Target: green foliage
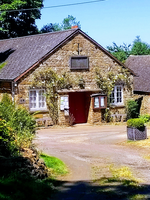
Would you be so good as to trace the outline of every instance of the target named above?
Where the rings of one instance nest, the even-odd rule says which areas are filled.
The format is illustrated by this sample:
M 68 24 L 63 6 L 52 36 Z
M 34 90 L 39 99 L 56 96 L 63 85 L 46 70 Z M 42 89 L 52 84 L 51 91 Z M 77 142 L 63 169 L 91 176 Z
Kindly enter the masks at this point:
M 12 129 L 7 125 L 5 120 L 0 119 L 0 156 L 12 156 L 16 154 L 17 154 L 17 150 L 16 145 L 14 139 L 15 141 L 15 139 Z
M 127 126 L 130 127 L 134 127 L 138 129 L 144 128 L 144 123 L 145 123 L 143 119 L 138 118 L 135 118 L 127 120 Z
M 135 40 L 134 39 L 132 46 L 130 43 L 129 45 L 125 44 L 119 46 L 115 43 L 113 41 L 113 46 L 107 46 L 107 50 L 114 56 L 119 60 L 124 63 L 127 58 L 131 55 L 150 55 L 150 45 L 144 42 L 143 43 L 138 35 Z
M 130 91 L 131 89 L 131 85 L 130 74 L 128 70 L 121 68 L 119 68 L 116 72 L 111 69 L 112 68 L 106 69 L 106 68 L 103 70 L 99 70 L 101 69 L 97 67 L 95 71 L 96 75 L 95 79 L 98 86 L 103 92 L 109 96 L 111 93 L 116 83 L 117 84 L 125 84 Z
M 149 45 L 146 43 L 141 41 L 141 40 L 139 36 L 137 36 L 133 43 L 132 49 L 131 50 L 130 55 L 150 55 L 150 45 Z
M 124 44 L 119 46 L 115 43 L 113 41 L 113 46 L 107 46 L 108 51 L 115 57 L 119 60 L 124 63 L 127 58 L 128 58 L 130 54 L 130 50 L 131 44 L 128 45 L 124 43 Z
M 77 23 L 75 16 L 74 18 L 72 15 L 68 15 L 68 17 L 64 18 L 61 24 L 57 23 L 51 24 L 53 23 L 50 23 L 46 25 L 44 25 L 40 31 L 42 33 L 52 32 L 57 31 L 71 29 L 71 27 L 77 25 L 80 29 L 81 27 L 79 20 Z
M 60 31 L 61 30 L 61 26 L 59 24 L 55 23 L 54 24 L 50 23 L 48 24 L 43 26 L 41 30 L 40 29 L 40 33 L 44 33 L 51 32 Z
M 133 118 L 137 118 L 139 115 L 138 103 L 136 101 L 132 100 L 128 100 L 126 106 L 127 119 Z
M 104 115 L 104 119 L 106 122 L 110 122 L 112 120 L 111 115 L 111 113 L 109 109 L 107 108 L 106 107 Z
M 67 72 L 62 72 L 60 75 L 54 71 L 50 68 L 47 68 L 43 69 L 34 74 L 34 78 L 32 83 L 32 87 L 37 87 L 46 89 L 45 90 L 46 100 L 47 106 L 49 110 L 49 114 L 54 124 L 57 124 L 58 122 L 58 102 L 57 104 L 58 99 L 58 95 L 57 91 L 64 88 L 68 89 L 72 87 L 74 80 Z
M 0 70 L 8 63 L 4 62 L 0 64 Z
M 51 169 L 53 171 L 51 172 L 55 174 L 53 175 L 62 175 L 68 173 L 67 167 L 66 166 L 63 161 L 62 161 L 59 159 L 55 157 L 49 156 L 45 154 L 42 153 L 40 156 L 44 161 L 47 167 Z
M 0 10 L 6 10 L 0 13 L 0 28 L 1 26 L 0 34 L 0 38 L 2 39 L 6 38 L 22 36 L 34 34 L 39 32 L 35 24 L 35 20 L 38 19 L 40 19 L 41 13 L 40 15 L 40 8 L 42 8 L 43 6 L 43 0 L 35 0 L 37 1 L 31 0 L 23 0 L 25 1 L 19 0 L 9 0 L 5 1 L 0 1 Z M 16 10 L 17 10 L 19 9 L 21 11 L 7 12 L 7 10 Z M 30 9 L 32 10 L 22 10 L 24 9 Z M 31 9 L 32 8 L 39 8 L 39 9 Z
M 63 22 L 62 23 L 62 30 L 71 29 L 72 26 L 77 25 L 79 27 L 81 27 L 80 22 L 77 22 L 75 17 L 71 16 L 73 15 L 68 15 L 68 17 L 64 18 Z
M 54 188 L 53 183 L 51 179 L 40 180 L 34 179 L 36 178 L 31 177 L 27 174 L 23 175 L 19 173 L 13 173 L 6 177 L 0 177 L 0 199 L 3 200 L 28 200 L 26 199 L 38 200 L 49 199 L 51 196 L 52 192 L 54 192 Z
M 143 120 L 144 120 L 145 124 L 146 123 L 150 121 L 150 115 L 148 114 L 143 114 L 145 115 L 140 115 L 139 118 Z
M 7 123 L 12 129 L 14 136 L 15 145 L 20 149 L 24 147 L 30 147 L 31 144 L 32 146 L 32 140 L 34 136 L 36 124 L 35 120 L 25 108 L 21 107 L 19 107 L 12 102 L 8 95 L 9 94 L 4 94 L 1 102 L 0 103 L 0 117 L 5 120 L 6 120 Z

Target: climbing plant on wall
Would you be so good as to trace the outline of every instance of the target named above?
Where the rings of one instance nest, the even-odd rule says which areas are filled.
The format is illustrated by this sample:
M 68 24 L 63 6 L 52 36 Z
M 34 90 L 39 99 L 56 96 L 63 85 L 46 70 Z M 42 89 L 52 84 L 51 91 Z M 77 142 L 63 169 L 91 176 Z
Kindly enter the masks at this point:
M 49 111 L 49 114 L 54 124 L 58 124 L 58 95 L 57 91 L 63 89 L 69 89 L 74 86 L 73 85 L 75 82 L 73 78 L 69 73 L 65 72 L 60 73 L 56 72 L 50 68 L 46 68 L 40 70 L 35 73 L 33 79 L 32 83 L 32 87 L 41 88 L 45 89 L 45 93 L 47 106 Z
M 101 69 L 97 67 L 95 71 L 96 76 L 95 77 L 96 82 L 98 87 L 102 90 L 103 93 L 107 94 L 108 98 L 112 92 L 113 88 L 114 88 L 115 84 L 121 84 L 126 85 L 127 89 L 131 91 L 132 90 L 131 85 L 132 80 L 131 79 L 131 75 L 129 71 L 127 69 L 123 68 L 120 67 L 119 69 L 115 71 L 110 68 L 102 70 Z

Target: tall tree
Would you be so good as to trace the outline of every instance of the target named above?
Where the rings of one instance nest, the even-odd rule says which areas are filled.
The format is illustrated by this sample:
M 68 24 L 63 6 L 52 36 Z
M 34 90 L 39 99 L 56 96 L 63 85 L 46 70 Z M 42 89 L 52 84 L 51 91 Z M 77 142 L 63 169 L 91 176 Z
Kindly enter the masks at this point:
M 131 49 L 131 53 L 129 54 L 134 55 L 149 55 L 150 53 L 150 45 L 149 45 L 146 43 L 141 41 L 140 36 L 137 36 L 133 43 L 133 45 Z
M 81 27 L 80 22 L 75 20 L 77 19 L 71 15 L 68 15 L 68 17 L 64 18 L 61 24 L 57 23 L 52 24 L 52 23 L 45 25 L 44 25 L 40 31 L 42 33 L 57 31 L 71 29 L 72 26 L 77 25 L 80 29 Z
M 4 1 L 0 1 L 0 11 L 2 11 L 0 15 L 0 39 L 22 36 L 38 33 L 38 30 L 36 25 L 35 24 L 35 20 L 40 18 L 41 15 L 40 10 L 43 6 L 43 0 L 2 0 Z M 28 9 L 29 10 L 24 10 L 24 9 Z M 37 8 L 39 9 L 34 9 Z

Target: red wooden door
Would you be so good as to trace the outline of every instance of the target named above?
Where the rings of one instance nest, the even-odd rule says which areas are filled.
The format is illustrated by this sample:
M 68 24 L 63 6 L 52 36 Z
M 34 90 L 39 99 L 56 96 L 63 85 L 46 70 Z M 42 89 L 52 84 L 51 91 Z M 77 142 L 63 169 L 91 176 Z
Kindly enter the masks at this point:
M 86 99 L 85 99 L 86 97 L 84 92 L 71 92 L 73 93 L 69 93 L 69 110 L 72 115 L 73 113 L 73 115 L 75 119 L 75 123 L 86 123 L 87 121 L 86 113 L 85 109 Z

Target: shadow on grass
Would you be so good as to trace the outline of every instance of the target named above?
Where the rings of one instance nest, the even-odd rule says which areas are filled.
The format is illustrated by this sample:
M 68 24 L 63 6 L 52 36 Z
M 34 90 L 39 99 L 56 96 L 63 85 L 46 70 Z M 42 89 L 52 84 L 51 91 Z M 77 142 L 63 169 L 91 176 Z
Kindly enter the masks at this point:
M 140 186 L 135 182 L 129 180 L 125 180 L 121 181 L 113 178 L 104 178 L 97 180 L 93 182 L 89 181 L 77 181 L 71 182 L 48 179 L 40 180 L 36 179 L 25 174 L 20 176 L 21 175 L 17 174 L 12 174 L 6 177 L 0 177 L 0 199 L 3 200 L 5 199 L 10 200 L 24 200 L 28 199 L 29 200 L 97 200 L 101 199 L 104 200 L 115 200 L 120 199 L 125 200 L 129 199 L 130 200 L 135 200 L 135 199 L 139 200 L 150 199 L 150 194 L 149 185 L 144 185 Z

